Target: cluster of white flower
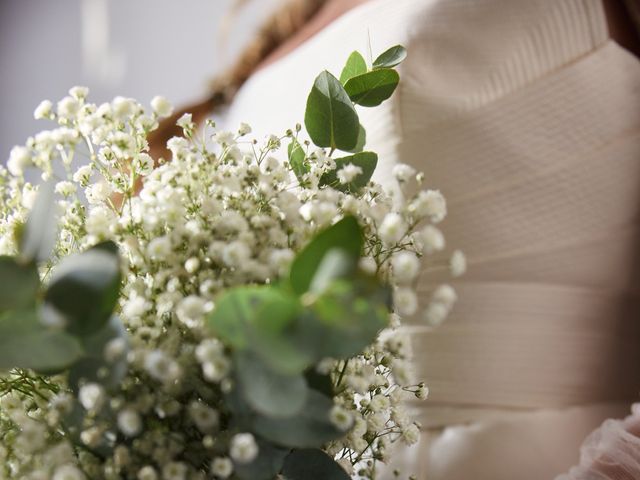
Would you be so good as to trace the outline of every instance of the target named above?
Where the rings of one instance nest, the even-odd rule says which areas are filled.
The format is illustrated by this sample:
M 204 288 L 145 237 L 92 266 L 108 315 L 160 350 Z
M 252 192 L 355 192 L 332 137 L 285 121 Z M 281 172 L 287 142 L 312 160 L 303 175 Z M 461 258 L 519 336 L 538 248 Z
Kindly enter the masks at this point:
M 402 407 L 407 396 L 426 398 L 426 387 L 411 377 L 409 340 L 399 329 L 399 317 L 420 314 L 433 326 L 443 321 L 457 298 L 448 284 L 436 288 L 428 305 L 421 305 L 414 289 L 423 268 L 420 258 L 445 250 L 444 236 L 435 225 L 447 215 L 444 197 L 436 190 L 420 190 L 423 176 L 407 165 L 397 165 L 393 172 L 406 198 L 398 208 L 392 194 L 372 182 L 356 194 L 318 185 L 322 176 L 336 165 L 325 150 L 307 152 L 311 165 L 301 186 L 282 154 L 281 143 L 300 129 L 266 139 L 263 147 L 246 137 L 252 129 L 243 123 L 236 132 L 218 131 L 211 121 L 199 131 L 188 114 L 178 121 L 185 135 L 169 140 L 170 161 L 150 158 L 147 134 L 174 110 L 164 98 L 154 98 L 150 115 L 134 100 L 119 97 L 100 106 L 86 102 L 87 89 L 76 87 L 55 106 L 47 100 L 37 107 L 34 117 L 55 120 L 60 127 L 37 135 L 12 151 L 6 169 L 0 167 L 0 255 L 16 254 L 18 235 L 38 188 L 23 175 L 28 171 L 39 171 L 43 180 L 55 179 L 60 215 L 59 237 L 52 261 L 106 239 L 115 240 L 124 256 L 126 273 L 119 312 L 130 334 L 127 375 L 116 388 L 107 389 L 96 383 L 83 384 L 76 399 L 68 394 L 64 376 L 46 380 L 23 371 L 2 377 L 0 419 L 0 479 L 86 479 L 136 478 L 140 480 L 229 478 L 235 465 L 253 461 L 259 450 L 253 435 L 241 432 L 221 443 L 216 436 L 224 423 L 223 394 L 231 389 L 229 351 L 204 328 L 204 317 L 215 308 L 216 295 L 230 286 L 271 283 L 285 273 L 294 256 L 314 234 L 348 213 L 357 217 L 367 236 L 361 268 L 382 275 L 394 288 L 395 310 L 389 332 L 360 356 L 342 363 L 327 359 L 320 368 L 333 376 L 338 393 L 330 419 L 348 435 L 327 447 L 351 473 L 357 467 L 364 476 L 377 460 L 386 460 L 390 443 L 400 440 L 408 444 L 417 442 L 419 429 Z M 61 418 L 79 409 L 83 416 L 77 441 L 62 428 Z M 350 163 L 336 173 L 341 184 L 349 183 L 363 171 Z M 464 272 L 465 257 L 457 251 L 449 263 L 454 276 Z M 104 353 L 107 360 L 123 355 L 124 345 L 113 343 Z M 112 420 L 101 414 L 105 404 L 116 414 Z M 45 282 L 50 265 L 42 271 Z

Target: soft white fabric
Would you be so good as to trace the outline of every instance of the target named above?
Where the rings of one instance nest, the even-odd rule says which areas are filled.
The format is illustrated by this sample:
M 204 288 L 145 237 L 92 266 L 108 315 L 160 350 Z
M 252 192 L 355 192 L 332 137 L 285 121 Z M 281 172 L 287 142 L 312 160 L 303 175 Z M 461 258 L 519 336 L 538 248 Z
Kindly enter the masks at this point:
M 401 454 L 406 472 L 419 471 L 419 480 L 539 480 L 561 474 L 578 462 L 579 447 L 586 435 L 608 417 L 622 417 L 640 390 L 640 312 L 638 275 L 640 264 L 640 61 L 609 39 L 601 0 L 375 0 L 349 12 L 291 54 L 253 76 L 242 89 L 223 120 L 232 129 L 242 120 L 252 123 L 257 136 L 287 130 L 303 119 L 306 97 L 316 74 L 326 67 L 337 75 L 351 50 L 366 51 L 369 33 L 374 53 L 396 43 L 406 44 L 410 55 L 402 67 L 402 82 L 393 99 L 377 109 L 359 109 L 368 134 L 368 147 L 381 155 L 376 180 L 388 182 L 394 162 L 407 162 L 426 172 L 429 185 L 442 190 L 449 202 L 449 216 L 442 226 L 450 247 L 463 249 L 469 258 L 469 273 L 455 284 L 461 298 L 448 322 L 433 332 L 415 319 L 412 328 L 419 376 L 427 380 L 432 398 L 418 408 L 428 434 L 418 448 Z M 418 288 L 425 299 L 435 284 L 447 280 L 446 269 L 429 269 Z
M 566 475 L 559 476 L 556 480 L 634 480 L 640 478 L 640 404 L 634 404 L 631 415 L 622 420 L 618 421 L 610 419 L 588 437 L 581 449 L 580 465 L 575 467 Z

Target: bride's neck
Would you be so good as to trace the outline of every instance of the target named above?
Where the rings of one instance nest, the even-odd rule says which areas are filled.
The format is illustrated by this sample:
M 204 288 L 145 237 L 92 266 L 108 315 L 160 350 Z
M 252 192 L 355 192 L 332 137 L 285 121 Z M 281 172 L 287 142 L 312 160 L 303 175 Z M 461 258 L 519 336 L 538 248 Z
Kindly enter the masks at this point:
M 293 35 L 278 47 L 259 64 L 256 70 L 260 70 L 290 53 L 327 26 L 336 19 L 353 8 L 370 0 L 328 0 L 324 6 L 301 28 Z

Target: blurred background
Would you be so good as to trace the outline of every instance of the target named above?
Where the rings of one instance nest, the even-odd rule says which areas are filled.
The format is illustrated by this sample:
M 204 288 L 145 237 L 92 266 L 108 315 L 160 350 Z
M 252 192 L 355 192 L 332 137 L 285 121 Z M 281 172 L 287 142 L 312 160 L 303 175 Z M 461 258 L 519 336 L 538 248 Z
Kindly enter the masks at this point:
M 198 98 L 206 92 L 208 81 L 230 63 L 259 26 L 282 0 L 178 0 L 0 0 L 0 160 L 5 163 L 14 144 L 24 144 L 27 137 L 52 126 L 50 122 L 33 120 L 33 110 L 41 100 L 48 99 L 56 103 L 74 84 L 90 87 L 90 101 L 97 103 L 110 100 L 117 95 L 135 98 L 146 105 L 155 94 L 165 95 L 176 106 Z

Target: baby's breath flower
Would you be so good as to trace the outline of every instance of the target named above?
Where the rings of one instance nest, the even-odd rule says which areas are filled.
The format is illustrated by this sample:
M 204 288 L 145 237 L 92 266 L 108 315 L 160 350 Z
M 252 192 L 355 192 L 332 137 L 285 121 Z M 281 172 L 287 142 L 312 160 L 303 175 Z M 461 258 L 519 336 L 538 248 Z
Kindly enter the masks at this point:
M 118 427 L 123 434 L 128 437 L 132 437 L 136 436 L 141 432 L 142 428 L 142 423 L 139 413 L 132 409 L 128 408 L 119 412 L 117 419 Z
M 233 472 L 233 465 L 232 461 L 228 458 L 222 457 L 215 457 L 211 463 L 211 473 L 216 477 L 221 479 L 225 479 L 231 476 Z
M 349 411 L 338 405 L 334 405 L 330 412 L 330 420 L 332 424 L 342 431 L 346 431 L 350 429 L 354 422 L 353 417 Z
M 79 391 L 78 397 L 81 404 L 87 411 L 97 411 L 103 406 L 107 398 L 104 389 L 100 384 L 94 383 L 88 383 L 81 387 Z
M 158 116 L 163 118 L 170 116 L 173 112 L 173 107 L 165 97 L 159 96 L 155 96 L 151 101 L 151 105 L 154 111 Z
M 398 213 L 392 212 L 386 215 L 379 228 L 378 233 L 382 241 L 388 246 L 396 244 L 403 238 L 406 233 L 407 226 L 403 218 Z
M 253 435 L 249 433 L 242 433 L 232 436 L 230 448 L 230 456 L 236 463 L 243 464 L 251 463 L 257 456 L 259 452 L 258 446 Z
M 29 151 L 26 147 L 20 146 L 14 146 L 11 151 L 9 158 L 7 162 L 7 168 L 12 175 L 17 176 L 22 176 L 26 168 L 32 164 L 32 160 L 31 155 Z
M 47 100 L 43 100 L 36 108 L 33 114 L 35 119 L 42 119 L 49 118 L 52 113 L 53 105 L 51 101 Z
M 467 265 L 466 258 L 463 252 L 459 250 L 453 251 L 450 261 L 450 266 L 451 274 L 456 277 L 463 275 L 466 271 Z
M 357 176 L 362 174 L 363 172 L 362 168 L 358 166 L 348 163 L 337 172 L 338 181 L 342 184 L 346 184 L 352 182 Z

